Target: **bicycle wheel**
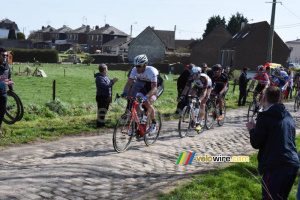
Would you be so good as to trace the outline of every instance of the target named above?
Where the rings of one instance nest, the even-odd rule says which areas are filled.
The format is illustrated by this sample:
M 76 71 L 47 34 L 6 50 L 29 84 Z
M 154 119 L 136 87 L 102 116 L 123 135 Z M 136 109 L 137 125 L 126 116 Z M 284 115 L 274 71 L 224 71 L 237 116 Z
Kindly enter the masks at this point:
M 216 113 L 215 115 L 216 111 L 215 113 L 216 106 L 214 102 L 212 102 L 208 105 L 206 105 L 206 127 L 208 130 L 212 128 L 214 124 L 216 117 Z
M 156 132 L 152 134 L 146 133 L 144 135 L 144 141 L 147 146 L 153 145 L 157 140 L 158 139 L 162 124 L 162 122 L 161 115 L 159 111 L 155 111 L 156 128 Z M 149 128 L 150 128 L 152 120 L 150 116 L 148 118 L 146 130 Z
M 255 115 L 256 109 L 256 103 L 253 101 L 251 101 L 248 108 L 247 121 L 248 121 Z
M 182 139 L 183 138 L 189 135 L 191 129 L 191 125 L 192 121 L 190 113 L 190 108 L 189 106 L 185 106 L 181 113 L 178 125 L 179 135 Z
M 134 125 L 134 121 L 131 122 L 131 126 L 130 124 L 130 120 L 131 114 L 130 112 L 122 115 L 115 126 L 113 136 L 113 145 L 114 149 L 118 152 L 122 152 L 126 151 L 129 146 L 130 143 L 135 132 Z
M 18 117 L 18 120 L 17 121 L 23 120 L 22 119 L 24 115 L 24 109 L 23 104 L 21 100 L 17 94 L 15 94 L 18 99 L 20 107 L 20 113 Z
M 226 102 L 227 101 L 223 100 L 223 105 L 222 116 L 222 120 L 218 120 L 218 125 L 221 126 L 225 123 L 226 117 Z
M 10 93 L 7 93 L 7 100 L 6 111 L 3 120 L 6 124 L 14 124 L 18 119 L 20 115 L 20 103 L 16 94 L 12 92 L 8 92 Z

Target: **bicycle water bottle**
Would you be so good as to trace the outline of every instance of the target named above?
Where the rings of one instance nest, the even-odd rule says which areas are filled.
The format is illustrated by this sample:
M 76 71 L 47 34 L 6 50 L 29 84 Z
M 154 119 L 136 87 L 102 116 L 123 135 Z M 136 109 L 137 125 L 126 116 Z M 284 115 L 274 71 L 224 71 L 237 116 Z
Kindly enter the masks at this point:
M 147 119 L 147 115 L 142 114 L 141 121 L 140 122 L 142 125 L 146 123 Z

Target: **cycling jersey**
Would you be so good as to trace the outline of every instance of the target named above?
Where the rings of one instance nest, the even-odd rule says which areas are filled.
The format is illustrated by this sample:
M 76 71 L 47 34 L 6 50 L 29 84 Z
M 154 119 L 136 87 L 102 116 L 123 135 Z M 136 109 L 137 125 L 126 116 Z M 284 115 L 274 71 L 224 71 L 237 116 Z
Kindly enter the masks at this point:
M 212 77 L 212 80 L 211 78 L 213 85 L 216 87 L 212 90 L 215 91 L 217 94 L 220 93 L 222 89 L 223 89 L 225 85 L 228 85 L 228 80 L 227 76 L 223 73 L 220 73 L 222 74 L 218 77 Z
M 275 83 L 278 83 L 278 85 L 276 86 L 281 87 L 285 85 L 285 81 L 288 81 L 288 74 L 284 71 L 280 71 L 280 73 L 277 77 L 275 74 L 272 75 L 274 84 Z
M 297 85 L 298 84 L 300 83 L 300 72 L 299 72 L 295 74 L 294 81 Z
M 136 67 L 133 68 L 130 74 L 129 79 L 137 79 L 134 83 L 131 89 L 130 94 L 132 96 L 145 96 L 151 89 L 151 83 L 157 83 L 157 90 L 156 94 L 151 97 L 154 101 L 155 100 L 163 93 L 164 89 L 163 79 L 161 78 L 157 69 L 151 66 L 146 66 L 145 71 L 142 73 L 137 73 L 137 71 Z
M 270 83 L 268 75 L 266 73 L 262 73 L 261 77 L 259 73 L 256 73 L 252 79 L 253 80 L 258 81 L 258 84 L 264 86 Z
M 129 77 L 130 79 L 134 79 L 137 78 L 137 80 L 149 82 L 157 82 L 157 78 L 158 74 L 159 74 L 157 69 L 151 66 L 146 66 L 145 70 L 144 72 L 139 74 L 137 71 L 136 67 L 133 68 Z
M 207 78 L 208 82 L 207 87 L 211 87 L 212 85 L 212 81 L 210 77 L 206 74 L 205 73 L 201 73 L 201 76 L 203 76 Z

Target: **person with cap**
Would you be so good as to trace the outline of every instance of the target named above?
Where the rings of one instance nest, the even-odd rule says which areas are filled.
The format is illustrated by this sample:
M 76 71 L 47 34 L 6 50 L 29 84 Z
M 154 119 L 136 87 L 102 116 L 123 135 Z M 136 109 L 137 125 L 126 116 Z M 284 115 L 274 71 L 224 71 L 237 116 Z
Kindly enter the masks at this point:
M 240 93 L 239 95 L 238 106 L 245 106 L 247 94 L 247 85 L 250 79 L 247 78 L 247 76 L 248 68 L 244 67 L 242 71 L 242 73 L 239 78 L 239 87 Z
M 185 67 L 186 69 L 182 72 L 177 80 L 177 86 L 178 96 L 179 98 L 181 94 L 185 87 L 185 86 L 189 79 L 192 80 L 191 72 L 192 69 L 195 65 L 191 63 Z M 187 102 L 186 100 L 184 101 L 178 102 L 177 108 L 175 113 L 177 114 L 181 114 L 180 113 L 186 104 Z

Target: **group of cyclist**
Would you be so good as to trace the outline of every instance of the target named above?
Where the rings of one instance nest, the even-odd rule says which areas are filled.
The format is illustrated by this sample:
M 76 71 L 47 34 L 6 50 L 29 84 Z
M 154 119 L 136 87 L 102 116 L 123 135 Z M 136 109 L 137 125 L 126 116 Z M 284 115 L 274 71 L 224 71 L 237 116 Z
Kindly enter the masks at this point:
M 207 71 L 207 66 L 204 62 L 200 67 L 193 64 L 187 65 L 184 79 L 179 78 L 178 83 L 183 84 L 182 88 L 178 90 L 178 97 L 177 101 L 186 104 L 192 96 L 198 96 L 199 100 L 198 104 L 200 109 L 198 116 L 199 122 L 196 122 L 195 127 L 195 131 L 200 131 L 205 119 L 205 106 L 211 94 L 217 95 L 221 101 L 224 99 L 229 86 L 227 74 L 222 72 L 222 66 L 219 64 L 214 65 L 210 71 Z M 138 96 L 144 99 L 146 108 L 153 122 L 147 132 L 151 134 L 155 132 L 157 127 L 156 128 L 155 114 L 153 104 L 164 91 L 163 79 L 161 78 L 157 69 L 151 66 L 148 66 L 148 60 L 147 55 L 143 54 L 135 57 L 134 62 L 134 68 L 132 69 L 129 77 L 127 83 L 124 88 L 123 96 L 129 95 L 134 97 Z M 257 80 L 258 84 L 254 89 L 254 93 L 263 95 L 266 89 L 270 85 L 274 85 L 280 88 L 283 95 L 288 85 L 288 74 L 279 68 L 275 68 L 272 75 L 269 78 L 265 66 L 261 65 L 257 67 L 257 73 L 253 76 L 252 81 L 248 88 L 247 93 L 252 90 Z M 218 109 L 220 114 L 217 120 L 223 120 L 222 114 L 223 110 L 223 105 L 221 102 Z M 300 72 L 295 77 L 295 82 L 300 84 Z M 263 111 L 263 102 L 261 97 L 259 111 Z

